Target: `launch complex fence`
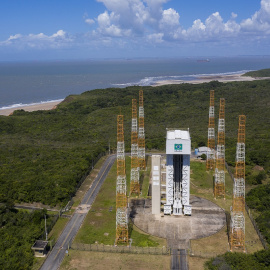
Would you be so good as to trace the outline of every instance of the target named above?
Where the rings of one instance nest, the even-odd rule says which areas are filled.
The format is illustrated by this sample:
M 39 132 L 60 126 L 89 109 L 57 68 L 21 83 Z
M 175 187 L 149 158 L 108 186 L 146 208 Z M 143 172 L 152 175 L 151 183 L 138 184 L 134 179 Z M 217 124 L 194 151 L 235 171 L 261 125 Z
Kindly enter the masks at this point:
M 170 255 L 170 249 L 166 247 L 146 247 L 126 246 L 115 246 L 99 244 L 88 244 L 76 243 L 72 243 L 71 247 L 70 248 L 74 250 L 87 251 L 103 252 L 114 253 L 125 253 L 136 254 L 157 255 Z
M 264 248 L 264 249 L 268 249 L 268 245 L 264 237 L 261 233 L 258 227 L 256 222 L 253 217 L 250 211 L 250 209 L 247 205 L 245 201 L 245 208 L 248 215 L 253 225 L 254 229 L 255 229 L 260 240 Z M 230 168 L 227 163 L 226 161 L 225 164 L 225 165 L 228 172 L 232 180 L 233 181 L 234 181 L 234 177 L 232 172 Z

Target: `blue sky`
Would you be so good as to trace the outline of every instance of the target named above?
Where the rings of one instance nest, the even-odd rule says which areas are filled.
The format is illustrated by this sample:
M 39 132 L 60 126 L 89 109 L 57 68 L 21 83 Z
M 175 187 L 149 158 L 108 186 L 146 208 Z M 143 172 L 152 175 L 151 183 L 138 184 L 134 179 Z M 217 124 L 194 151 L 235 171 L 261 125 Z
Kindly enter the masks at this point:
M 2 0 L 0 4 L 0 61 L 72 59 L 107 58 L 161 57 L 218 56 L 249 55 L 269 55 L 270 35 L 270 0 L 205 0 L 66 0 Z

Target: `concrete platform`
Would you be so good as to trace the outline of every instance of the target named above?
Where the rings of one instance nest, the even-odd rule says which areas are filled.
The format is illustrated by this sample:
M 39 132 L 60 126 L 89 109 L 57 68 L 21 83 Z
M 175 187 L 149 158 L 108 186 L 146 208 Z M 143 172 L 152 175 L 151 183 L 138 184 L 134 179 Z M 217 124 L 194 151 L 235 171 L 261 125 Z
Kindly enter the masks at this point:
M 190 203 L 192 206 L 192 216 L 171 216 L 155 215 L 151 214 L 151 199 L 134 199 L 131 203 L 131 211 L 130 215 L 135 225 L 143 231 L 149 234 L 167 239 L 168 246 L 172 248 L 184 249 L 189 248 L 189 240 L 193 239 L 197 239 L 209 236 L 217 232 L 225 226 L 226 222 L 226 216 L 224 211 L 217 205 L 205 199 L 191 195 L 190 199 Z

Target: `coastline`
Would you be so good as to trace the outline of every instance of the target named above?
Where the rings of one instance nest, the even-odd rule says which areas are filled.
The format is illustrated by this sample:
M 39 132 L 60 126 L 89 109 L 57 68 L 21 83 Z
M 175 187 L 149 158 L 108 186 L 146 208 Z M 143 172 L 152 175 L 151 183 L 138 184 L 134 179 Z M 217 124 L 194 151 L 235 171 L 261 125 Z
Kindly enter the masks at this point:
M 40 110 L 50 110 L 54 109 L 57 105 L 63 101 L 64 100 L 58 100 L 56 101 L 51 101 L 39 103 L 26 105 L 16 106 L 18 107 L 12 107 L 8 108 L 0 109 L 0 115 L 7 116 L 8 116 L 14 112 L 16 110 L 20 110 L 22 109 L 29 112 Z
M 202 75 L 198 77 L 194 80 L 164 80 L 158 81 L 154 84 L 151 86 L 160 86 L 170 84 L 178 84 L 187 83 L 194 84 L 207 83 L 211 81 L 227 82 L 238 81 L 252 81 L 262 79 L 268 79 L 266 78 L 257 78 L 245 76 L 241 76 L 245 73 L 241 73 L 241 74 L 219 75 Z
M 196 78 L 197 79 L 191 80 L 162 80 L 158 81 L 151 85 L 152 87 L 159 86 L 173 84 L 180 84 L 185 83 L 194 84 L 207 83 L 211 81 L 227 82 L 238 81 L 251 81 L 265 79 L 270 79 L 270 77 L 263 78 L 259 77 L 254 78 L 254 77 L 241 76 L 245 73 L 240 73 L 242 74 L 214 75 L 201 75 Z M 19 110 L 22 109 L 29 112 L 40 110 L 50 110 L 54 109 L 57 105 L 63 101 L 63 99 L 60 100 L 52 101 L 30 104 L 24 104 L 12 107 L 8 107 L 1 109 L 0 110 L 0 115 L 7 116 L 11 115 L 15 110 Z

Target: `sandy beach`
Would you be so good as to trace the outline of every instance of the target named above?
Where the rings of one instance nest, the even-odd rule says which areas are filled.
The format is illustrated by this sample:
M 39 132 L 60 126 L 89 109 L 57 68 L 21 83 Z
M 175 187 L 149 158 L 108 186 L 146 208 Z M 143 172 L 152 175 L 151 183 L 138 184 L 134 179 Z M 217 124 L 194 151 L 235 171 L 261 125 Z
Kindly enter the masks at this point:
M 265 78 L 256 77 L 258 78 L 242 76 L 244 74 L 234 74 L 232 75 L 209 75 L 201 76 L 194 80 L 163 80 L 159 81 L 152 85 L 153 86 L 157 86 L 173 84 L 180 84 L 184 83 L 197 84 L 208 82 L 215 80 L 221 82 L 243 81 L 251 81 L 263 79 L 270 79 L 270 77 Z M 27 106 L 23 106 L 5 109 L 0 109 L 0 115 L 3 115 L 7 116 L 13 113 L 14 110 L 17 110 L 22 109 L 29 112 L 39 110 L 50 110 L 52 109 L 62 101 L 62 100 L 58 101 L 50 102 L 35 104 Z
M 23 110 L 31 112 L 31 111 L 44 110 L 50 110 L 54 108 L 59 104 L 62 100 L 58 101 L 48 102 L 37 104 L 35 104 L 27 106 L 13 107 L 15 108 L 1 109 L 0 111 L 0 115 L 8 116 L 8 115 L 12 114 L 14 110 L 19 110 L 23 109 Z
M 198 84 L 208 82 L 215 80 L 221 82 L 243 81 L 250 81 L 264 79 L 270 79 L 268 78 L 256 78 L 252 77 L 242 76 L 244 74 L 235 74 L 231 75 L 210 75 L 201 76 L 194 80 L 162 80 L 157 82 L 152 86 L 158 86 L 172 84 L 179 84 L 183 83 Z

